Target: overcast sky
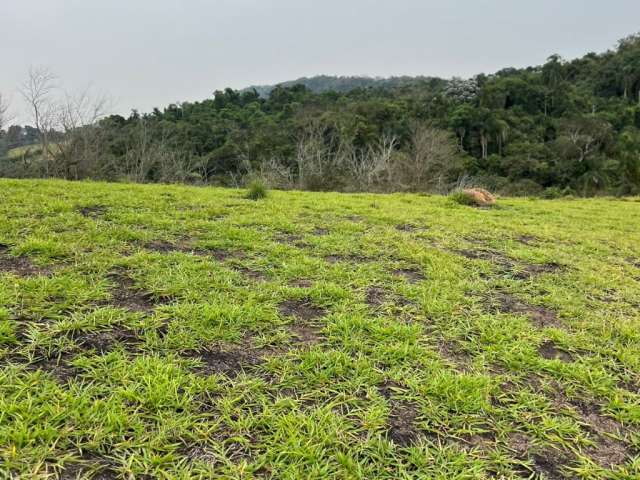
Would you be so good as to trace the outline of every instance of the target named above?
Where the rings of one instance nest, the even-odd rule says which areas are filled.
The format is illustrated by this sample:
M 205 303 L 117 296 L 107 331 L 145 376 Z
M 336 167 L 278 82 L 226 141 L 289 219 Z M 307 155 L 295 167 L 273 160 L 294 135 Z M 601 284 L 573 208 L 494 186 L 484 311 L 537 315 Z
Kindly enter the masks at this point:
M 397 75 L 469 76 L 482 72 L 489 73 L 504 67 L 540 64 L 553 52 L 569 58 L 613 47 L 617 40 L 640 29 L 640 0 L 314 0 L 0 0 L 0 92 L 10 95 L 15 110 L 22 108 L 17 88 L 30 65 L 47 65 L 59 78 L 59 84 L 72 91 L 89 85 L 114 97 L 114 111 L 126 114 L 133 108 L 145 111 L 177 101 L 204 99 L 223 87 L 241 88 L 253 84 L 269 84 L 314 74 L 392 76 Z

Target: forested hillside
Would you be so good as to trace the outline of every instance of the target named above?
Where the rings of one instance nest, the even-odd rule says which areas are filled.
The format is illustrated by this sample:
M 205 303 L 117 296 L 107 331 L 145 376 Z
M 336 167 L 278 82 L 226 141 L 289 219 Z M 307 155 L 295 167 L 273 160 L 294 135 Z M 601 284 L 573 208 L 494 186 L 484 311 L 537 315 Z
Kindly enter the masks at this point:
M 140 182 L 169 181 L 201 182 L 236 185 L 251 177 L 261 177 L 275 187 L 321 190 L 378 191 L 445 191 L 460 183 L 475 183 L 503 193 L 548 195 L 637 194 L 640 190 L 640 36 L 629 36 L 613 50 L 568 61 L 554 55 L 543 65 L 521 69 L 507 68 L 491 75 L 482 74 L 470 79 L 399 78 L 386 81 L 356 77 L 304 79 L 314 90 L 299 84 L 276 86 L 273 90 L 217 91 L 212 99 L 166 106 L 149 113 L 134 112 L 127 118 L 115 115 L 88 122 L 66 122 L 50 129 L 64 132 L 55 149 L 48 148 L 40 130 L 43 156 L 8 156 L 0 163 L 0 175 L 17 177 L 50 175 L 68 178 L 126 179 Z

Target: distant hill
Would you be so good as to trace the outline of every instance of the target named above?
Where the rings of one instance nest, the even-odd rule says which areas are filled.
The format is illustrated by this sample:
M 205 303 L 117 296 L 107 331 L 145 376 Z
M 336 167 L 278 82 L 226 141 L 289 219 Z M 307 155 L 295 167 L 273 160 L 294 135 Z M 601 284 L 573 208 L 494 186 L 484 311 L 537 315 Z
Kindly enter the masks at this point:
M 322 93 L 330 91 L 334 91 L 340 93 L 344 93 L 361 88 L 387 88 L 389 89 L 414 86 L 424 84 L 439 83 L 444 81 L 436 77 L 416 76 L 402 76 L 385 78 L 381 77 L 355 76 L 340 76 L 318 75 L 311 77 L 304 77 L 272 85 L 265 85 L 251 86 L 241 91 L 250 91 L 255 89 L 261 98 L 267 98 L 275 87 L 290 87 L 296 85 L 303 85 L 311 91 L 315 93 Z

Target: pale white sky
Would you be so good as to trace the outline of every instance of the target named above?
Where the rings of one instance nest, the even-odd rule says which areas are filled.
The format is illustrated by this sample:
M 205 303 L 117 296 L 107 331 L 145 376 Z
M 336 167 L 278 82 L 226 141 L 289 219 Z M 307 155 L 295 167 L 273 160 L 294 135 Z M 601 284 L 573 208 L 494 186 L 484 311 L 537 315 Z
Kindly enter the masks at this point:
M 518 67 L 541 63 L 553 52 L 569 58 L 613 47 L 617 40 L 640 29 L 640 0 L 369 0 L 40 0 L 18 1 L 0 0 L 0 92 L 12 97 L 14 110 L 19 111 L 22 103 L 16 89 L 30 65 L 46 65 L 52 69 L 70 91 L 92 84 L 95 89 L 109 93 L 115 100 L 114 111 L 127 114 L 133 107 L 145 111 L 176 101 L 204 99 L 223 87 L 241 88 L 253 84 L 269 84 L 314 74 L 387 76 L 396 75 L 470 76 L 482 72 L 488 73 L 510 65 Z

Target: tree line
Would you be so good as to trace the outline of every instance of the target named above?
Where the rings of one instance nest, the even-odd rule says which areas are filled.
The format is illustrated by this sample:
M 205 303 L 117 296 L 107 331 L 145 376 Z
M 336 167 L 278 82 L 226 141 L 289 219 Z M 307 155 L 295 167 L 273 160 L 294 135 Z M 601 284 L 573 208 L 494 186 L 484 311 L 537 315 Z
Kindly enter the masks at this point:
M 463 183 L 473 183 L 505 194 L 550 195 L 640 194 L 640 36 L 634 35 L 621 40 L 613 50 L 567 61 L 554 54 L 543 65 L 521 69 L 508 68 L 491 75 L 482 74 L 470 79 L 402 78 L 386 82 L 366 82 L 360 77 L 304 79 L 304 83 L 280 85 L 264 90 L 217 90 L 211 99 L 171 105 L 148 113 L 133 112 L 128 116 L 106 115 L 106 100 L 87 91 L 77 95 L 55 95 L 54 79 L 47 70 L 32 69 L 21 91 L 32 114 L 32 127 L 7 126 L 5 105 L 0 101 L 0 160 L 0 175 L 19 177 L 48 176 L 144 182 L 184 182 L 238 186 L 251 178 L 261 178 L 274 187 L 319 190 L 365 191 L 446 191 Z M 10 146 L 35 140 L 38 145 L 36 155 L 11 155 Z

